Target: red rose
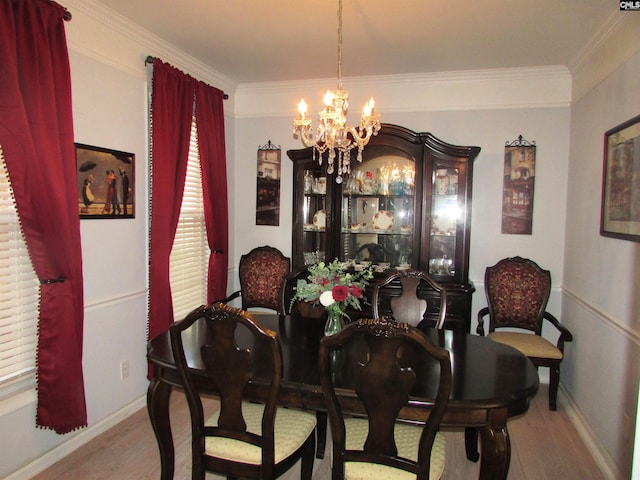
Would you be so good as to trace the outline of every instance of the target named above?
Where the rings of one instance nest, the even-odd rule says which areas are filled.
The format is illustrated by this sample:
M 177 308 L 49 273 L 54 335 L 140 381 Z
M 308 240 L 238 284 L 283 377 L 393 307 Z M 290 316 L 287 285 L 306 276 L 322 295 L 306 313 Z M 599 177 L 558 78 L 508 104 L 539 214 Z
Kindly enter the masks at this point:
M 349 289 L 346 287 L 341 285 L 337 285 L 333 287 L 332 291 L 332 295 L 335 301 L 340 302 L 346 300 L 349 294 Z
M 349 290 L 350 294 L 357 298 L 361 298 L 363 293 L 363 290 L 359 287 L 353 284 L 349 286 Z

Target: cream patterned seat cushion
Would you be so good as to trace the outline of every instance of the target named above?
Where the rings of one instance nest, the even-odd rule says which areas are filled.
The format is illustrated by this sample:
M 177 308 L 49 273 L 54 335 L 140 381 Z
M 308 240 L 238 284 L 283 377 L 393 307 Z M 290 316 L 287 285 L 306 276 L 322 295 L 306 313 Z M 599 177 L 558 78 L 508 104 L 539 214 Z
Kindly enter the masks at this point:
M 345 480 L 372 480 L 376 479 L 393 480 L 415 480 L 415 474 L 402 470 L 383 465 L 361 462 L 345 462 Z M 398 456 L 417 461 L 419 439 L 422 432 L 422 426 L 415 426 L 397 423 L 395 427 L 395 439 L 398 450 Z M 368 420 L 359 418 L 349 418 L 345 420 L 346 436 L 346 449 L 363 450 L 368 432 Z M 444 435 L 437 433 L 432 450 L 429 479 L 439 479 L 443 472 L 445 464 L 445 457 L 446 441 Z
M 554 345 L 543 337 L 537 335 L 524 333 L 512 332 L 494 332 L 487 336 L 494 341 L 508 345 L 518 350 L 528 357 L 533 357 L 555 359 L 562 359 L 564 354 Z
M 276 412 L 274 430 L 275 460 L 276 464 L 290 455 L 303 445 L 305 441 L 316 426 L 316 415 L 294 409 L 278 408 Z M 234 461 L 259 465 L 262 461 L 262 452 L 261 448 L 238 440 L 215 437 L 208 437 L 205 441 L 205 451 L 209 455 Z M 264 405 L 258 404 L 243 402 L 242 409 L 248 431 L 257 434 L 261 434 L 262 429 L 261 425 Z M 217 425 L 219 412 L 215 412 L 207 421 L 207 425 Z

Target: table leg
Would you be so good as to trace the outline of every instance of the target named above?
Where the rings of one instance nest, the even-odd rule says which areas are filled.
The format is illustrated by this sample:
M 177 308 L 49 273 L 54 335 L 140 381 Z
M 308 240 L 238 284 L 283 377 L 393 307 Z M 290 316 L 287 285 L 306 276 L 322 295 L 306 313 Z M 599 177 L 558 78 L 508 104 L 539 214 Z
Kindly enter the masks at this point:
M 150 420 L 155 434 L 159 449 L 161 464 L 161 480 L 172 480 L 174 476 L 174 448 L 171 429 L 169 411 L 169 400 L 172 389 L 171 385 L 153 378 L 149 385 L 147 393 L 147 406 Z
M 509 436 L 506 423 L 507 416 L 505 411 L 492 411 L 490 414 L 490 424 L 480 429 L 481 447 L 481 451 L 480 480 L 506 480 L 509 468 L 511 451 Z

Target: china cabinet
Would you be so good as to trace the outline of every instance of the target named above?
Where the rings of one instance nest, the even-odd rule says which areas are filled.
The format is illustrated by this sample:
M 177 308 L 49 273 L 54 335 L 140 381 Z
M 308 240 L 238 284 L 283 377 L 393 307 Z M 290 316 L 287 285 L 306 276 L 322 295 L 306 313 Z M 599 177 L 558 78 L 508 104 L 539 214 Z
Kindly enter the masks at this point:
M 317 153 L 311 148 L 288 151 L 294 171 L 293 201 L 292 261 L 294 268 L 336 258 L 348 262 L 357 270 L 371 264 L 378 279 L 393 269 L 419 269 L 429 273 L 438 281 L 446 284 L 449 301 L 447 309 L 447 328 L 469 331 L 473 285 L 468 281 L 472 174 L 474 160 L 480 151 L 479 147 L 450 145 L 428 133 L 417 133 L 400 126 L 383 124 L 380 133 L 372 138 L 364 150 L 362 164 L 352 159 L 350 173 L 336 181 L 336 174 L 326 175 L 326 157 L 320 165 Z M 436 316 L 437 303 L 426 290 L 423 294 L 428 304 L 428 315 Z M 361 315 L 370 315 L 371 311 L 365 308 Z

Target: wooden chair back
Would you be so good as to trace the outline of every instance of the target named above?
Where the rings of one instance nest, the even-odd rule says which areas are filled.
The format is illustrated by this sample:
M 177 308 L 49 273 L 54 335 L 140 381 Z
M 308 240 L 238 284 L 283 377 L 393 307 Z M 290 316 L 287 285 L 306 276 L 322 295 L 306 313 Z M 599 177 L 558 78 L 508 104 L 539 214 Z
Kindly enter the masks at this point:
M 324 337 L 320 342 L 319 361 L 322 390 L 327 405 L 333 441 L 333 457 L 332 474 L 334 479 L 344 479 L 345 462 L 365 462 L 385 465 L 415 473 L 418 479 L 427 479 L 429 475 L 432 446 L 447 405 L 451 387 L 451 365 L 448 351 L 432 343 L 423 332 L 413 327 L 387 319 L 362 319 L 350 324 L 336 335 Z M 428 382 L 433 392 L 433 406 L 423 427 L 418 448 L 417 462 L 399 457 L 394 430 L 401 409 L 407 405 L 415 381 Z M 368 434 L 362 450 L 347 449 L 344 408 L 349 409 L 350 400 L 337 397 L 336 390 L 347 376 L 354 387 L 358 403 L 365 412 L 368 423 Z
M 543 317 L 550 294 L 551 286 L 551 276 L 549 270 L 542 269 L 534 261 L 517 256 L 503 259 L 493 266 L 485 269 L 485 289 L 489 312 L 489 332 L 493 332 L 496 328 L 507 327 L 515 327 L 533 331 L 537 336 L 541 334 Z
M 171 325 L 170 332 L 172 349 L 177 368 L 182 378 L 191 416 L 193 464 L 194 478 L 204 478 L 204 470 L 212 471 L 232 476 L 256 476 L 256 468 L 260 468 L 260 478 L 272 478 L 275 461 L 274 454 L 274 423 L 278 396 L 282 375 L 282 357 L 280 344 L 276 332 L 263 328 L 246 312 L 219 303 L 208 307 L 203 306 L 193 311 L 182 321 Z M 266 377 L 259 380 L 263 383 L 270 380 L 270 388 L 258 398 L 251 398 L 265 404 L 262 420 L 262 431 L 260 435 L 248 432 L 242 406 L 246 389 L 253 377 L 255 358 L 251 348 L 237 346 L 235 338 L 236 329 L 245 328 L 255 339 L 255 345 L 259 343 L 269 352 L 270 364 L 262 357 L 260 371 Z M 258 466 L 233 462 L 208 456 L 205 451 L 205 440 L 208 436 L 239 440 L 262 448 L 262 464 Z M 212 383 L 219 393 L 220 411 L 217 426 L 207 426 L 198 387 L 203 381 Z M 183 334 L 197 322 L 198 326 L 193 328 L 205 329 L 207 341 L 201 348 L 199 358 L 185 358 L 183 346 Z M 205 368 L 205 375 L 191 368 L 194 364 Z
M 401 294 L 390 297 L 389 301 L 392 318 L 398 322 L 405 323 L 417 327 L 425 318 L 428 307 L 427 299 L 419 297 L 419 289 L 422 285 L 436 292 L 439 297 L 439 303 L 433 310 L 438 312 L 436 327 L 440 329 L 444 327 L 447 307 L 447 301 L 446 288 L 441 284 L 437 282 L 424 272 L 417 270 L 395 271 L 374 286 L 372 297 L 372 311 L 374 318 L 379 318 L 385 314 L 381 309 L 382 293 L 386 286 L 390 291 L 399 284 Z

